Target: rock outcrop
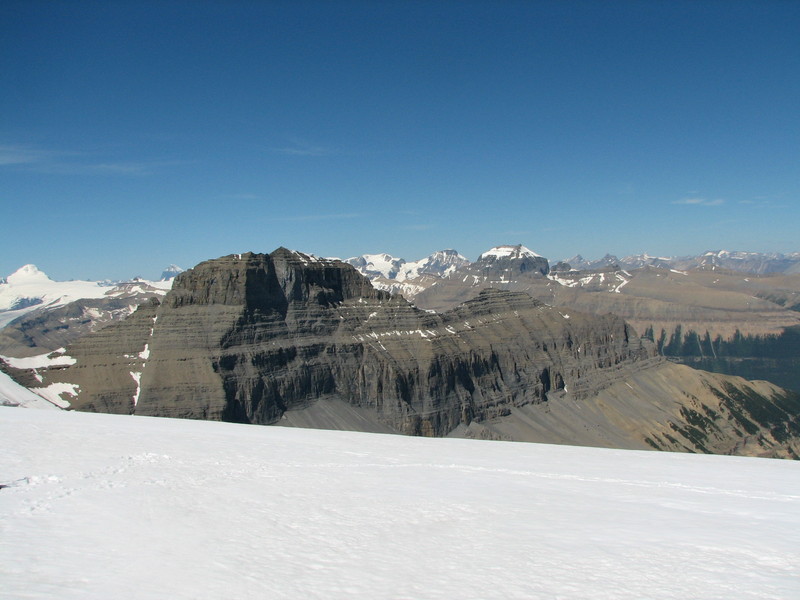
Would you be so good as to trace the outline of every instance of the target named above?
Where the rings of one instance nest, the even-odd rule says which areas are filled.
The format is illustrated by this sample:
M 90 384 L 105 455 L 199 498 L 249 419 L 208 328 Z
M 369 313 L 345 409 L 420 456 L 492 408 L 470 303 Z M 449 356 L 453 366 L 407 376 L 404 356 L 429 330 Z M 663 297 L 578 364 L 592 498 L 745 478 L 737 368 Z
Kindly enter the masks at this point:
M 429 436 L 458 435 L 529 439 L 516 432 L 534 411 L 548 411 L 553 406 L 594 402 L 604 390 L 632 389 L 627 383 L 638 374 L 664 367 L 652 344 L 644 341 L 619 317 L 590 315 L 547 306 L 523 293 L 488 289 L 448 312 L 436 314 L 418 309 L 401 298 L 376 289 L 351 266 L 280 248 L 269 255 L 248 253 L 208 261 L 180 274 L 166 297 L 141 306 L 131 317 L 79 340 L 66 350 L 76 363 L 46 371 L 42 385 L 69 384 L 78 396 L 66 398 L 78 410 L 270 424 L 276 423 L 396 432 Z M 758 448 L 761 454 L 796 441 L 796 422 L 782 423 L 789 433 Z M 623 424 L 608 439 L 624 436 L 635 447 L 652 447 L 636 429 Z M 646 395 L 631 394 L 625 401 L 651 419 Z M 595 437 L 569 434 L 568 443 L 596 443 Z M 684 425 L 680 411 L 675 411 L 679 429 Z M 514 427 L 498 426 L 516 418 Z

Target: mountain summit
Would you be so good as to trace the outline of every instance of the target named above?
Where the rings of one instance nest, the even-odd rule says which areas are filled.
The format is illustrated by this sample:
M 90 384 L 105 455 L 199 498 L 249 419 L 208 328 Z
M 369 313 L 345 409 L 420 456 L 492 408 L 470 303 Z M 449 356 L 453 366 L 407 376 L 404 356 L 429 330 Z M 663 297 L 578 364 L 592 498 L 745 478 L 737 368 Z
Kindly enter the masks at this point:
M 7 284 L 17 285 L 41 283 L 51 282 L 52 281 L 45 273 L 41 271 L 34 264 L 26 264 L 5 279 Z
M 162 271 L 161 276 L 161 281 L 168 281 L 172 279 L 185 270 L 175 264 L 171 264 Z

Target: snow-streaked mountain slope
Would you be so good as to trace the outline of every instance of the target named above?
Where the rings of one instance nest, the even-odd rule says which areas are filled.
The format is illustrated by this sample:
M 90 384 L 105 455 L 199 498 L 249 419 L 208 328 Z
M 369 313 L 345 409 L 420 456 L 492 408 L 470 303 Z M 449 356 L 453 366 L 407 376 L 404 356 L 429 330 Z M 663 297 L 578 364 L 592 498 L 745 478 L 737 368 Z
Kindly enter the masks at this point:
M 796 252 L 787 254 L 738 251 L 716 250 L 694 256 L 664 257 L 641 254 L 626 256 L 622 258 L 609 254 L 597 260 L 586 260 L 579 254 L 565 260 L 571 267 L 581 270 L 596 270 L 615 265 L 627 269 L 636 269 L 644 267 L 671 268 L 681 270 L 708 269 L 715 270 L 720 269 L 743 273 L 760 274 L 796 273 L 800 260 L 800 253 Z
M 386 254 L 369 254 L 350 258 L 343 261 L 353 266 L 360 272 L 371 280 L 373 286 L 378 289 L 411 298 L 444 277 L 452 273 L 461 267 L 469 265 L 470 261 L 455 250 L 447 249 L 438 251 L 422 259 L 410 262 L 402 258 L 398 259 Z
M 413 280 L 422 276 L 431 275 L 438 277 L 443 277 L 451 273 L 460 267 L 470 264 L 470 261 L 455 250 L 451 249 L 437 251 L 422 259 L 412 262 L 406 262 L 398 275 L 397 279 L 404 280 Z
M 0 501 L 0 576 L 4 598 L 173 598 L 448 598 L 787 599 L 800 597 L 800 462 L 775 460 L 592 449 L 563 446 L 419 438 L 108 415 L 0 408 L 0 441 L 3 456 Z

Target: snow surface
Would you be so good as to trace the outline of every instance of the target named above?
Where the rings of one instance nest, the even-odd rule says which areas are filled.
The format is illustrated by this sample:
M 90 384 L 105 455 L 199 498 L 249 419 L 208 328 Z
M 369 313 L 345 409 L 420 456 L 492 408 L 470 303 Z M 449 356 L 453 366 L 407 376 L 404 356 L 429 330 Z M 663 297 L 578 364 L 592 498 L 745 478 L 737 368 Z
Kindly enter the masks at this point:
M 169 279 L 163 279 L 158 281 L 144 280 L 139 280 L 143 283 L 149 286 L 165 292 L 165 293 L 172 289 L 174 282 L 174 277 Z
M 172 279 L 185 270 L 179 266 L 174 264 L 171 264 L 163 270 L 161 276 L 161 281 L 168 281 Z
M 433 274 L 444 277 L 452 273 L 460 267 L 468 264 L 471 262 L 463 256 L 457 253 L 455 250 L 449 249 L 450 250 L 437 251 L 422 259 L 411 262 L 405 262 L 397 275 L 396 279 L 400 281 L 415 279 L 425 274 Z
M 642 599 L 795 599 L 800 597 L 800 463 L 776 460 L 608 450 L 530 444 L 418 438 L 0 407 L 0 442 L 3 459 L 0 497 L 0 589 L 6 599 L 211 598 Z

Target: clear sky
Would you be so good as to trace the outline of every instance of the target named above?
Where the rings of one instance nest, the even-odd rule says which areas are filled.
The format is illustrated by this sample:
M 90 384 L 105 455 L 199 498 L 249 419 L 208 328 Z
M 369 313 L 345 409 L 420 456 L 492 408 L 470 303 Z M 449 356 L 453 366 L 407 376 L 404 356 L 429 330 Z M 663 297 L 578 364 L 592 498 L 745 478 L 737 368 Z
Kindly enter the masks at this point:
M 170 262 L 187 268 L 206 258 L 250 250 L 268 253 L 280 245 L 324 256 L 347 256 L 384 251 L 410 260 L 453 247 L 471 259 L 496 244 L 521 243 L 554 261 L 580 252 L 587 258 L 638 253 L 685 255 L 712 249 L 800 252 L 800 1 L 472 2 L 463 1 L 347 2 L 2 1 L 0 9 L 0 277 L 32 262 L 56 279 L 154 277 Z

